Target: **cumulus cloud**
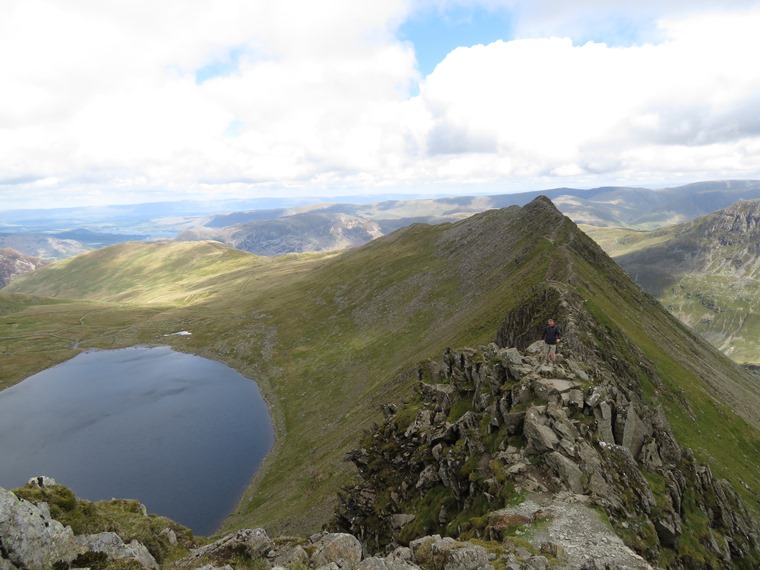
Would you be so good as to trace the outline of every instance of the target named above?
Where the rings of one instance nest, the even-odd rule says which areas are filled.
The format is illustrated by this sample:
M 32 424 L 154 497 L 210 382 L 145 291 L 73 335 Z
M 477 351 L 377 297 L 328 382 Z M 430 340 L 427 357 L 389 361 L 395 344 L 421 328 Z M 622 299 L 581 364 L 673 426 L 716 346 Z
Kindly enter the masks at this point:
M 708 2 L 642 0 L 631 13 L 620 10 L 619 3 L 590 0 L 569 4 L 560 1 L 480 0 L 478 5 L 513 11 L 517 36 L 485 45 L 463 46 L 452 51 L 427 78 L 419 75 L 413 43 L 398 39 L 397 32 L 404 20 L 418 11 L 452 4 L 452 0 L 326 1 L 181 0 L 113 2 L 90 0 L 6 0 L 0 8 L 0 70 L 5 82 L 0 94 L 0 191 L 6 204 L 59 195 L 102 202 L 172 197 L 187 193 L 197 196 L 374 192 L 381 188 L 410 189 L 517 190 L 566 184 L 578 186 L 760 176 L 755 157 L 760 142 L 760 74 L 751 58 L 760 51 L 760 11 L 727 1 L 717 13 Z M 606 20 L 615 23 L 616 33 L 604 40 Z M 639 32 L 619 35 L 620 30 L 636 25 Z

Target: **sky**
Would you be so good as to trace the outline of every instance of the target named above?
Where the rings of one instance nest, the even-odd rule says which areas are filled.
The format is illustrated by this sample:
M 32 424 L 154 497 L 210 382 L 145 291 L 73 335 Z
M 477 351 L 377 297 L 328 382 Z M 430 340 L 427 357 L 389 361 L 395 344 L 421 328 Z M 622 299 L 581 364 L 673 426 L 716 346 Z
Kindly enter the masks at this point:
M 760 179 L 760 1 L 704 0 L 384 0 L 2 0 L 0 8 L 0 210 L 163 201 L 305 196 L 498 194 L 561 187 L 590 188 L 608 185 L 664 187 L 704 180 Z

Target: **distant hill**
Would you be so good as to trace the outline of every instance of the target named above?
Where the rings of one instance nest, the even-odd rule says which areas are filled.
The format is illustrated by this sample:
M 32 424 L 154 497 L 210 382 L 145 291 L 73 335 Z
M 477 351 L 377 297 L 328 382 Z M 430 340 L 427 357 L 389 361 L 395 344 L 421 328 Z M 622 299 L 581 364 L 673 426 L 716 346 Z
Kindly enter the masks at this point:
M 5 286 L 13 279 L 50 263 L 50 261 L 42 259 L 38 257 L 26 256 L 11 248 L 2 248 L 0 251 L 0 288 Z
M 256 380 L 271 407 L 278 444 L 224 526 L 223 531 L 262 525 L 273 532 L 317 533 L 334 514 L 339 490 L 356 479 L 345 457 L 386 413 L 398 438 L 371 440 L 378 449 L 368 466 L 382 474 L 404 473 L 424 460 L 432 466 L 433 448 L 420 438 L 440 438 L 442 472 L 429 469 L 418 493 L 408 483 L 398 499 L 414 501 L 408 507 L 421 515 L 403 539 L 414 539 L 426 521 L 451 520 L 458 533 L 485 531 L 484 510 L 504 506 L 489 489 L 502 492 L 525 470 L 537 478 L 532 489 L 578 493 L 603 511 L 628 545 L 653 563 L 687 567 L 693 557 L 717 565 L 720 560 L 745 558 L 748 567 L 758 559 L 744 530 L 759 525 L 760 386 L 745 372 L 663 309 L 546 197 L 524 205 L 488 210 L 457 222 L 414 224 L 344 253 L 255 256 L 215 242 L 121 243 L 48 266 L 12 282 L 7 294 L 17 307 L 0 319 L 7 378 L 19 379 L 54 354 L 59 360 L 80 350 L 159 343 L 220 360 Z M 547 317 L 554 317 L 566 333 L 560 351 L 578 365 L 565 367 L 562 379 L 580 383 L 574 410 L 539 379 L 559 381 L 550 370 L 543 376 L 520 357 L 514 362 L 494 349 L 472 350 L 465 347 L 512 347 L 525 352 L 540 337 Z M 381 495 L 358 495 L 391 516 L 404 513 L 407 503 L 394 504 L 392 488 L 377 480 Z M 716 495 L 741 498 L 749 510 L 717 508 Z M 59 303 L 38 307 L 28 295 L 54 296 Z M 383 461 L 403 461 L 395 472 L 380 468 Z M 420 393 L 444 407 L 426 408 Z M 447 377 L 463 395 L 455 402 Z M 437 491 L 451 510 L 442 514 Z M 507 434 L 507 414 L 517 431 Z M 568 436 L 560 446 L 556 429 Z
M 275 256 L 294 252 L 339 250 L 364 244 L 384 234 L 375 222 L 344 214 L 320 213 L 304 213 L 278 218 L 273 220 L 251 221 L 220 229 L 200 228 L 183 232 L 176 238 L 177 240 L 214 239 L 233 246 L 239 249 L 259 255 Z
M 9 248 L 13 249 L 25 255 L 53 260 L 66 258 L 92 249 L 84 244 L 71 239 L 64 239 L 46 234 L 26 233 L 0 233 L 0 247 Z
M 655 296 L 676 316 L 738 362 L 756 365 L 760 364 L 760 256 L 760 199 L 741 202 L 689 222 L 650 232 L 634 232 L 627 230 L 604 230 L 584 227 L 621 265 L 634 279 Z

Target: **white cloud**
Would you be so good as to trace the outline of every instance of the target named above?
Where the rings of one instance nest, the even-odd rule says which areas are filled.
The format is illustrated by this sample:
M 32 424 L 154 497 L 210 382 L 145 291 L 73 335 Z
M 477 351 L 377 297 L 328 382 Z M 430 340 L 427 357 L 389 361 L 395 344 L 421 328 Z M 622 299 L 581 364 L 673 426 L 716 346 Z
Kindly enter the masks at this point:
M 412 46 L 395 38 L 395 30 L 420 3 L 409 0 L 374 2 L 353 0 L 257 2 L 242 0 L 183 0 L 104 2 L 96 0 L 6 0 L 0 8 L 0 157 L 0 195 L 5 205 L 47 198 L 53 192 L 103 202 L 135 198 L 142 190 L 158 195 L 192 191 L 200 195 L 281 191 L 301 194 L 372 190 L 378 187 L 405 187 L 415 191 L 454 186 L 501 191 L 553 186 L 760 176 L 755 153 L 760 142 L 760 73 L 752 58 L 760 49 L 760 9 L 713 12 L 708 2 L 642 2 L 639 13 L 622 13 L 616 3 L 589 0 L 572 5 L 556 1 L 483 0 L 482 5 L 501 5 L 515 11 L 520 39 L 455 49 L 427 78 L 419 78 Z M 578 43 L 578 37 L 592 37 L 602 15 L 614 13 L 616 21 L 657 23 L 654 43 Z

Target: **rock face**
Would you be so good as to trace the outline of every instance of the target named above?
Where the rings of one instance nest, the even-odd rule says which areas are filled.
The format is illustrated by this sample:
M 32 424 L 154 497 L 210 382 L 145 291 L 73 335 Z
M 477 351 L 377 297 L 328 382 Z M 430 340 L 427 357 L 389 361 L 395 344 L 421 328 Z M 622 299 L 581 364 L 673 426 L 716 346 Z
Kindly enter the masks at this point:
M 15 568 L 32 570 L 50 568 L 57 564 L 62 564 L 64 568 L 83 552 L 70 527 L 66 527 L 51 518 L 46 506 L 37 506 L 25 500 L 17 498 L 14 494 L 0 487 L 0 563 L 6 564 L 3 568 Z
M 576 517 L 589 506 L 603 509 L 616 533 L 625 540 L 625 547 L 614 534 L 605 538 L 608 546 L 618 542 L 620 558 L 605 563 L 644 568 L 664 557 L 688 567 L 696 556 L 716 566 L 750 566 L 760 560 L 760 535 L 737 495 L 677 444 L 663 413 L 646 407 L 635 385 L 617 381 L 614 371 L 598 362 L 574 360 L 572 349 L 564 348 L 555 367 L 542 366 L 534 345 L 522 353 L 493 345 L 444 353 L 442 361 L 422 364 L 418 369 L 419 395 L 404 408 L 386 410 L 385 423 L 376 426 L 350 455 L 361 476 L 361 483 L 344 490 L 333 528 L 355 534 L 373 551 L 384 552 L 434 533 L 466 539 L 502 540 L 541 515 L 551 522 L 562 517 L 563 503 L 546 497 L 568 496 Z M 584 542 L 572 525 L 565 525 L 564 530 L 547 543 L 569 567 L 577 567 L 566 556 Z M 552 503 L 538 515 L 503 510 L 504 505 L 527 499 Z M 697 546 L 678 547 L 684 534 Z
M 10 248 L 2 248 L 0 251 L 0 288 L 4 287 L 14 278 L 34 270 L 50 263 L 50 261 L 37 257 L 29 256 L 22 254 L 15 250 Z
M 0 567 L 4 570 L 30 570 L 77 567 L 78 561 L 93 558 L 110 561 L 125 560 L 133 561 L 140 567 L 150 570 L 157 570 L 159 565 L 145 546 L 134 540 L 127 544 L 116 533 L 104 532 L 95 534 L 75 535 L 71 528 L 52 518 L 47 503 L 34 504 L 0 487 Z M 29 484 L 41 487 L 55 485 L 54 480 L 42 476 L 31 479 Z

